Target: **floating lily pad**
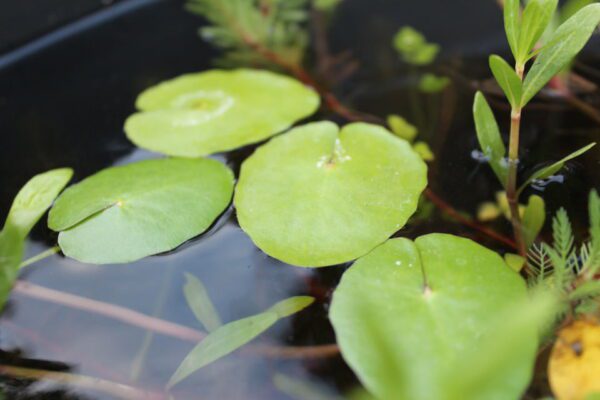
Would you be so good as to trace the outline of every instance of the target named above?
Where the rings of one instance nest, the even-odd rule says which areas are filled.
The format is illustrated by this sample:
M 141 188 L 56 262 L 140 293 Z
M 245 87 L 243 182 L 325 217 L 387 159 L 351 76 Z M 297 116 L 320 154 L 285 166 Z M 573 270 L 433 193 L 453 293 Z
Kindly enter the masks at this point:
M 537 346 L 537 332 L 535 326 L 520 328 L 518 345 L 509 347 L 501 366 L 483 379 L 475 397 L 467 396 L 462 392 L 455 396 L 450 393 L 471 378 L 482 365 L 472 365 L 464 362 L 474 357 L 497 329 L 499 315 L 504 315 L 511 303 L 527 301 L 526 283 L 519 275 L 508 268 L 499 255 L 467 239 L 441 234 L 431 234 L 412 241 L 403 238 L 390 240 L 356 262 L 344 275 L 334 294 L 330 315 L 343 356 L 369 391 L 381 399 L 389 398 L 391 391 L 397 399 L 517 399 L 529 382 Z
M 145 91 L 139 96 L 136 105 L 141 112 L 133 115 L 126 121 L 125 130 L 130 140 L 140 147 L 174 156 L 196 157 L 233 149 L 264 140 L 288 128 L 294 123 L 312 114 L 317 110 L 320 100 L 315 91 L 291 78 L 266 71 L 241 69 L 232 71 L 214 70 L 206 72 L 186 75 L 164 82 Z
M 80 261 L 99 264 L 130 262 L 151 255 L 171 250 L 206 230 L 225 209 L 231 200 L 233 188 L 233 174 L 226 166 L 214 160 L 204 159 L 162 159 L 150 160 L 104 170 L 67 189 L 57 200 L 49 215 L 49 228 L 60 232 L 58 243 L 65 254 Z
M 258 246 L 269 255 L 291 264 L 302 266 L 324 266 L 347 262 L 365 254 L 383 242 L 403 226 L 416 209 L 419 197 L 426 184 L 426 165 L 407 142 L 378 126 L 362 123 L 349 124 L 341 130 L 332 122 L 319 122 L 305 125 L 276 138 L 260 148 L 244 162 L 234 200 L 240 225 Z

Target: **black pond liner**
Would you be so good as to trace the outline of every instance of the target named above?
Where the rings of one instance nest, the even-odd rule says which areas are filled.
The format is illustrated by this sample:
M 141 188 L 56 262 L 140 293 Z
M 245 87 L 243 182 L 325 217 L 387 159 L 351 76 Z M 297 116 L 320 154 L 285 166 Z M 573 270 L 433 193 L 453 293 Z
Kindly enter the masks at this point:
M 160 81 L 187 72 L 209 69 L 216 52 L 196 37 L 200 19 L 183 11 L 181 1 L 122 0 L 107 8 L 92 0 L 74 11 L 73 1 L 54 5 L 60 21 L 32 28 L 32 21 L 46 21 L 33 9 L 13 19 L 10 29 L 3 25 L 0 52 L 0 219 L 4 219 L 14 194 L 32 175 L 55 167 L 72 166 L 77 181 L 107 166 L 158 156 L 134 147 L 124 136 L 122 126 L 141 90 Z M 129 308 L 195 328 L 199 328 L 182 295 L 183 272 L 198 276 L 206 285 L 224 321 L 230 321 L 262 311 L 275 302 L 291 295 L 310 294 L 317 296 L 318 303 L 302 313 L 278 323 L 258 340 L 263 343 L 302 346 L 334 343 L 335 337 L 327 319 L 327 307 L 332 291 L 345 268 L 340 266 L 315 271 L 288 266 L 263 254 L 238 227 L 233 209 L 223 215 L 210 232 L 170 253 L 119 266 L 92 266 L 56 255 L 27 269 L 20 278 L 40 285 Z M 391 1 L 387 0 L 346 0 L 333 22 L 332 45 L 335 50 L 351 49 L 361 64 L 360 71 L 336 91 L 353 106 L 383 116 L 393 112 L 411 117 L 414 110 L 410 103 L 416 77 L 397 60 L 389 45 L 393 33 L 402 25 L 411 24 L 445 49 L 433 71 L 451 70 L 468 79 L 488 78 L 486 55 L 491 52 L 506 53 L 500 16 L 492 1 L 452 0 Z M 141 329 L 106 318 L 13 294 L 0 320 L 0 359 L 3 363 L 71 372 L 131 383 L 143 388 L 161 390 L 193 344 L 157 334 L 150 336 Z M 236 354 L 203 369 L 176 387 L 177 399 L 287 399 L 271 383 L 272 372 L 279 371 L 341 393 L 357 385 L 355 377 L 339 357 L 321 360 L 281 360 Z M 498 188 L 488 167 L 473 158 L 476 142 L 471 116 L 472 91 L 466 84 L 456 83 L 445 101 L 425 96 L 420 101 L 435 112 L 452 110 L 447 122 L 427 124 L 424 134 L 439 145 L 433 185 L 436 191 L 458 208 L 473 212 L 479 202 L 490 199 Z M 554 160 L 600 137 L 600 129 L 577 112 L 553 103 L 552 113 L 543 104 L 525 113 L 523 134 L 524 152 L 523 173 L 546 160 Z M 544 190 L 551 212 L 563 204 L 575 218 L 577 228 L 586 226 L 585 204 L 588 188 L 599 186 L 598 149 L 569 164 L 562 184 L 554 183 L 530 192 Z M 103 393 L 3 377 L 0 386 L 11 399 L 111 399 Z M 408 227 L 399 234 L 413 237 L 435 231 L 474 236 L 471 232 L 437 215 L 417 225 Z M 56 244 L 56 235 L 39 223 L 27 245 L 27 256 L 34 255 Z M 218 156 L 236 170 L 255 147 L 250 147 Z M 597 42 L 587 50 L 584 59 L 588 65 L 600 65 L 594 54 L 600 54 Z M 497 109 L 503 126 L 508 119 L 506 110 Z M 484 239 L 483 244 L 503 250 L 498 244 Z M 508 230 L 508 225 L 499 221 L 497 229 Z M 437 138 L 443 129 L 444 142 Z

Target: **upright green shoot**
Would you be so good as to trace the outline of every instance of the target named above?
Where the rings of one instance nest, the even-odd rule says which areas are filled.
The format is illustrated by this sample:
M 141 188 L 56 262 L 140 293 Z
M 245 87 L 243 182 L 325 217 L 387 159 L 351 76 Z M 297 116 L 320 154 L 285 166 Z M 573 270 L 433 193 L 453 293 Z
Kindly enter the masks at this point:
M 532 240 L 524 232 L 540 230 L 524 226 L 519 210 L 519 196 L 528 185 L 537 180 L 547 178 L 556 173 L 564 166 L 565 162 L 582 154 L 591 148 L 593 143 L 581 149 L 548 167 L 534 173 L 522 186 L 518 187 L 519 149 L 522 111 L 529 101 L 557 74 L 564 69 L 584 46 L 600 21 L 600 4 L 591 4 L 578 11 L 553 32 L 541 48 L 537 48 L 538 42 L 552 21 L 558 4 L 558 0 L 530 0 L 522 13 L 520 0 L 506 0 L 504 4 L 504 18 L 506 34 L 515 61 L 513 68 L 499 56 L 494 55 L 490 56 L 490 67 L 494 76 L 507 98 L 511 106 L 511 117 L 509 143 L 507 155 L 498 126 L 493 114 L 482 93 L 477 93 L 474 106 L 474 114 L 479 143 L 491 166 L 506 191 L 514 234 L 521 256 L 525 255 Z M 536 58 L 527 74 L 526 69 L 527 63 Z M 539 225 L 539 219 L 535 219 L 536 225 Z

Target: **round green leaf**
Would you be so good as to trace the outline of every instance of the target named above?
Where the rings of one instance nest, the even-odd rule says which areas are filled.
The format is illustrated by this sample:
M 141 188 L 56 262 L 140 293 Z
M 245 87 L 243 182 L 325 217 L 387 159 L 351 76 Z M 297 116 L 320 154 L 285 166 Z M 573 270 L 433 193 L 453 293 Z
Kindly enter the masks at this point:
M 302 266 L 325 266 L 347 262 L 365 254 L 384 241 L 401 228 L 415 211 L 420 194 L 426 185 L 426 165 L 407 142 L 378 126 L 362 123 L 349 124 L 341 130 L 332 122 L 319 122 L 305 125 L 276 138 L 260 148 L 243 163 L 234 201 L 240 225 L 258 246 L 269 255 L 291 264 Z
M 81 261 L 99 264 L 130 262 L 151 255 L 171 250 L 188 240 L 205 231 L 224 210 L 230 202 L 233 189 L 233 174 L 226 166 L 214 160 L 206 159 L 160 159 L 144 161 L 119 167 L 108 168 L 67 189 L 57 200 L 49 215 L 49 228 L 59 232 L 59 245 L 66 255 Z
M 197 157 L 233 149 L 263 140 L 288 128 L 297 121 L 311 115 L 317 110 L 320 100 L 316 92 L 294 79 L 266 71 L 241 69 L 233 71 L 213 70 L 207 72 L 184 75 L 157 85 L 145 91 L 139 96 L 136 105 L 140 112 L 129 117 L 124 127 L 129 139 L 140 147 L 174 156 Z
M 359 260 L 346 271 L 333 297 L 330 315 L 343 356 L 369 391 L 379 398 L 389 398 L 391 392 L 397 399 L 473 399 L 461 391 L 453 396 L 452 391 L 480 372 L 482 351 L 489 348 L 487 339 L 496 331 L 498 316 L 507 310 L 507 304 L 525 300 L 527 291 L 524 279 L 507 267 L 499 255 L 467 239 L 443 234 L 431 234 L 412 241 L 403 238 L 390 240 Z M 519 331 L 519 346 L 506 346 L 509 350 L 492 356 L 502 358 L 501 362 L 495 360 L 489 364 L 496 369 L 478 382 L 476 399 L 517 399 L 530 379 L 537 343 L 536 329 L 527 326 Z

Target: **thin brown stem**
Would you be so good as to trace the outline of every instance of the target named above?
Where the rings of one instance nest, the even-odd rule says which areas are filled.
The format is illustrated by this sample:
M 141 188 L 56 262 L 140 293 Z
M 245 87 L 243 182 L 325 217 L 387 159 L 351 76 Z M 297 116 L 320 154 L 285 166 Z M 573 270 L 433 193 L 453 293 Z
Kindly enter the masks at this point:
M 0 364 L 0 374 L 6 375 L 19 378 L 37 380 L 50 380 L 86 389 L 102 392 L 121 399 L 160 400 L 168 398 L 164 393 L 153 392 L 111 381 L 88 376 L 68 373 L 12 366 L 3 364 Z
M 424 193 L 428 199 L 449 216 L 458 222 L 467 226 L 511 248 L 515 249 L 517 248 L 516 243 L 507 237 L 503 236 L 491 229 L 479 224 L 472 219 L 464 215 L 455 209 L 441 198 L 431 189 L 427 188 Z
M 206 337 L 207 333 L 181 325 L 143 314 L 127 308 L 47 288 L 24 281 L 16 281 L 13 291 L 17 294 L 101 315 L 134 326 L 189 342 L 197 343 Z M 336 345 L 295 346 L 252 345 L 242 352 L 271 358 L 300 359 L 325 358 L 339 354 L 339 350 Z

